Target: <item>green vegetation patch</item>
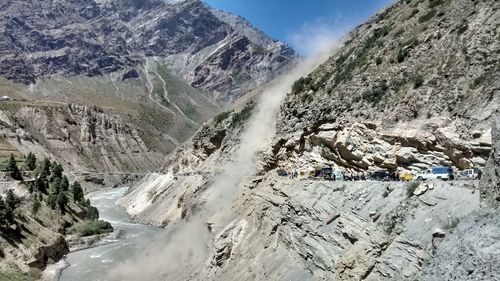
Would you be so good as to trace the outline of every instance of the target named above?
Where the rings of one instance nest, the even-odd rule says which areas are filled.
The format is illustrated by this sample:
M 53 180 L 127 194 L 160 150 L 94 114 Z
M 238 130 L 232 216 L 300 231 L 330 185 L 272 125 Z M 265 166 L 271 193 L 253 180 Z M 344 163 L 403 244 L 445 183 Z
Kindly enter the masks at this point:
M 337 85 L 345 81 L 351 80 L 353 76 L 353 72 L 359 67 L 365 66 L 367 62 L 367 57 L 369 50 L 378 44 L 382 42 L 378 39 L 385 37 L 389 33 L 390 29 L 386 26 L 383 26 L 374 30 L 372 35 L 367 38 L 361 48 L 351 56 L 353 54 L 351 51 L 338 57 L 336 61 L 335 70 L 335 75 L 334 79 L 335 85 Z
M 84 221 L 79 223 L 70 228 L 69 231 L 71 233 L 76 234 L 82 237 L 96 235 L 100 234 L 109 233 L 113 231 L 113 228 L 109 222 L 101 220 L 86 220 Z
M 435 16 L 437 12 L 435 9 L 430 9 L 428 12 L 420 17 L 419 17 L 418 21 L 421 23 L 427 22 Z
M 246 105 L 241 111 L 234 114 L 231 121 L 231 127 L 237 127 L 241 126 L 248 120 L 251 115 L 253 110 L 255 107 L 256 103 L 252 101 L 246 104 Z
M 214 124 L 217 125 L 228 118 L 231 114 L 234 111 L 224 111 L 215 116 L 213 120 Z

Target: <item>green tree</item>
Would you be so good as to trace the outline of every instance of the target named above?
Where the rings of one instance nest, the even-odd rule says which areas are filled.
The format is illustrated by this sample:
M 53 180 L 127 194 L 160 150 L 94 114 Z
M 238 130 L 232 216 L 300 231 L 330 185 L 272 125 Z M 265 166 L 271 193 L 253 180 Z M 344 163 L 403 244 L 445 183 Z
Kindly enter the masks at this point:
M 38 212 L 41 206 L 41 203 L 39 199 L 39 198 L 40 197 L 35 194 L 33 197 L 32 207 L 32 211 L 31 209 L 33 215 L 34 215 L 35 217 Z
M 6 210 L 6 206 L 5 201 L 4 201 L 2 196 L 0 196 L 0 225 L 4 225 L 5 224 L 7 220 L 6 221 L 6 216 L 5 212 Z
M 56 195 L 60 193 L 62 189 L 62 182 L 61 178 L 57 177 L 52 181 L 51 186 L 51 188 Z
M 15 195 L 12 189 L 8 189 L 10 190 L 7 190 L 5 202 L 7 207 L 12 209 L 12 210 L 16 209 L 18 201 L 18 199 Z
M 50 193 L 47 197 L 47 204 L 50 208 L 54 210 L 56 207 L 56 203 L 57 195 L 52 193 Z
M 84 201 L 84 193 L 82 188 L 79 182 L 75 181 L 72 185 L 72 187 L 71 189 L 74 202 L 86 203 Z
M 54 161 L 51 166 L 51 179 L 49 180 L 53 181 L 58 178 L 62 178 L 63 170 L 62 165 L 57 163 L 58 162 Z
M 69 187 L 69 181 L 67 177 L 68 176 L 63 176 L 61 182 L 61 190 L 66 191 L 68 191 Z
M 36 176 L 38 178 L 47 179 L 50 174 L 51 168 L 51 164 L 49 159 L 45 158 L 41 164 L 37 167 Z
M 42 193 L 46 193 L 47 191 L 47 184 L 48 186 L 46 179 L 41 177 L 37 177 L 35 181 L 35 190 L 40 192 Z
M 87 208 L 87 218 L 91 220 L 97 220 L 99 217 L 99 213 L 97 208 L 89 205 Z
M 11 154 L 10 157 L 8 165 L 7 170 L 8 171 L 10 176 L 15 180 L 22 180 L 22 177 L 21 172 L 20 172 L 16 162 L 13 154 Z
M 68 202 L 69 201 L 67 197 L 66 192 L 61 191 L 57 196 L 56 201 L 56 203 L 59 209 L 62 213 L 65 213 Z
M 4 217 L 6 222 L 11 224 L 15 222 L 14 219 L 14 212 L 17 206 L 18 200 L 18 199 L 14 194 L 12 188 L 7 191 L 5 202 Z
M 33 171 L 36 167 L 36 160 L 37 160 L 35 155 L 31 152 L 29 152 L 25 160 L 25 169 L 29 171 Z
M 52 210 L 56 209 L 57 205 L 57 199 L 60 192 L 60 185 L 56 184 L 52 184 L 50 188 L 49 193 L 47 197 L 47 204 Z

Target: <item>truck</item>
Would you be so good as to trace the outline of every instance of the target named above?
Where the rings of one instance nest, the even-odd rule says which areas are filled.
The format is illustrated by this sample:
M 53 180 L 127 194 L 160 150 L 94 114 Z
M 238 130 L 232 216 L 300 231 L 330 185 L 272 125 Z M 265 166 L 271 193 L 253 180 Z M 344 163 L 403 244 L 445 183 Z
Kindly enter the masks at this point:
M 480 179 L 481 173 L 481 171 L 477 168 L 471 168 L 473 169 L 468 169 L 460 171 L 457 171 L 456 175 L 457 179 L 473 180 Z
M 420 181 L 423 180 L 430 180 L 434 179 L 447 180 L 453 180 L 454 178 L 453 174 L 453 170 L 451 167 L 445 166 L 437 166 L 430 168 L 420 173 L 416 174 L 415 178 Z

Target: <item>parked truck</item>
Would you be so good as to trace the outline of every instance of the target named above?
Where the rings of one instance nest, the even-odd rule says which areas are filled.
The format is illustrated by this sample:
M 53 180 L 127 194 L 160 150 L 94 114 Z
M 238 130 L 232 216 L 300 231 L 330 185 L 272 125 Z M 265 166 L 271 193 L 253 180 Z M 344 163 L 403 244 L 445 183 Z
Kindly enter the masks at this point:
M 415 177 L 418 180 L 430 180 L 434 179 L 447 180 L 453 180 L 454 178 L 453 174 L 453 170 L 451 167 L 445 166 L 435 166 L 417 174 Z
M 457 179 L 468 180 L 473 180 L 480 179 L 481 177 L 481 170 L 480 170 L 477 168 L 471 168 L 473 169 L 468 169 L 460 171 L 457 171 L 456 175 Z

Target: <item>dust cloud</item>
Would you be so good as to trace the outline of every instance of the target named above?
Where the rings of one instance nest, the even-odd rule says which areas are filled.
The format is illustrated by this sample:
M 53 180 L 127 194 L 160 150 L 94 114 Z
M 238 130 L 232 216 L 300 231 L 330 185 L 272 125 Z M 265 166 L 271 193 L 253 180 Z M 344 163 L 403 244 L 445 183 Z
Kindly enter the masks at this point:
M 227 215 L 235 197 L 240 193 L 240 187 L 247 176 L 256 174 L 259 155 L 271 141 L 275 133 L 276 119 L 281 104 L 295 81 L 299 78 L 306 75 L 327 59 L 333 50 L 331 39 L 327 44 L 323 42 L 317 42 L 317 46 L 324 46 L 328 44 L 328 48 L 323 48 L 310 58 L 300 62 L 296 68 L 285 75 L 269 83 L 257 100 L 256 107 L 241 136 L 240 143 L 230 162 L 224 164 L 222 171 L 214 180 L 213 184 L 207 189 L 206 201 L 202 210 L 190 217 L 188 221 L 183 221 L 171 226 L 163 234 L 156 238 L 134 258 L 118 266 L 110 273 L 109 280 L 118 280 L 122 281 L 133 280 L 188 280 L 195 279 L 200 271 L 206 266 L 210 256 L 213 252 L 213 235 L 207 227 L 207 222 L 213 215 Z

